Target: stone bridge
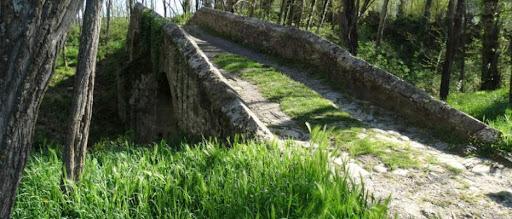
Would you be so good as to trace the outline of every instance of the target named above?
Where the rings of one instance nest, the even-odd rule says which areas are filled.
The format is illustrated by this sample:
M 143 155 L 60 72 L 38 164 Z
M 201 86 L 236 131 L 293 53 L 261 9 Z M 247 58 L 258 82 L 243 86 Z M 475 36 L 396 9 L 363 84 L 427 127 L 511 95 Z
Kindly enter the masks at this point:
M 354 129 L 346 128 L 354 124 L 342 120 L 329 123 L 340 130 L 356 132 L 354 136 L 336 143 L 349 145 L 339 154 L 332 154 L 331 165 L 343 165 L 352 177 L 364 180 L 367 189 L 380 198 L 392 197 L 390 204 L 391 213 L 406 218 L 429 218 L 442 216 L 460 218 L 470 215 L 485 218 L 508 218 L 512 213 L 511 209 L 494 197 L 498 194 L 510 194 L 512 186 L 512 170 L 496 162 L 483 158 L 459 156 L 450 152 L 453 146 L 464 148 L 469 145 L 491 144 L 500 140 L 500 132 L 432 97 L 423 91 L 389 73 L 353 56 L 344 49 L 309 32 L 206 8 L 198 10 L 187 24 L 180 27 L 138 4 L 132 12 L 127 41 L 128 63 L 119 71 L 117 80 L 119 116 L 135 131 L 137 139 L 142 143 L 177 135 L 227 137 L 239 134 L 249 137 L 268 139 L 292 139 L 307 146 L 309 135 L 303 121 L 291 116 L 282 103 L 265 98 L 262 86 L 231 73 L 225 66 L 215 65 L 218 54 L 230 54 L 253 60 L 266 68 L 270 67 L 285 75 L 292 85 L 310 89 L 318 97 L 329 102 L 331 111 L 346 113 L 361 125 Z M 369 141 L 379 153 L 358 155 L 350 154 L 350 147 L 356 147 L 358 141 Z M 447 136 L 457 138 L 464 143 L 449 144 L 443 139 Z M 409 161 L 393 166 L 393 161 Z
M 118 76 L 118 101 L 120 118 L 128 122 L 140 141 L 145 142 L 177 134 L 201 136 L 220 136 L 224 137 L 240 134 L 257 137 L 270 138 L 272 133 L 255 113 L 247 106 L 247 102 L 208 57 L 207 51 L 203 51 L 196 38 L 189 33 L 199 29 L 245 46 L 263 54 L 312 67 L 334 84 L 335 88 L 360 101 L 370 103 L 392 113 L 412 126 L 427 128 L 436 133 L 446 133 L 467 140 L 485 143 L 495 143 L 500 137 L 501 133 L 472 117 L 449 106 L 399 78 L 352 55 L 344 49 L 314 34 L 291 27 L 287 27 L 202 7 L 185 26 L 181 27 L 164 19 L 157 14 L 137 4 L 131 18 L 127 43 L 129 62 Z

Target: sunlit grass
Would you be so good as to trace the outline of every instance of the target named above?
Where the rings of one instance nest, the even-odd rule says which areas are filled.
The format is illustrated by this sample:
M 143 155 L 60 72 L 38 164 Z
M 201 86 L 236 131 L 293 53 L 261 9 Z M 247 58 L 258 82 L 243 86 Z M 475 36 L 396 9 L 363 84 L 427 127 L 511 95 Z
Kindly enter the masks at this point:
M 508 102 L 508 88 L 503 88 L 495 91 L 482 91 L 467 93 L 459 93 L 451 95 L 448 101 L 450 105 L 489 124 L 490 126 L 499 130 L 504 134 L 504 142 L 498 147 L 510 151 L 512 150 L 512 109 Z
M 60 218 L 64 217 L 79 218 L 300 218 L 382 218 L 387 216 L 387 208 L 385 202 L 375 200 L 347 177 L 341 169 L 332 173 L 325 148 L 313 152 L 295 145 L 289 145 L 285 151 L 279 150 L 276 144 L 251 141 L 244 143 L 234 142 L 231 148 L 215 141 L 205 141 L 196 145 L 181 144 L 178 149 L 173 149 L 163 142 L 147 147 L 137 147 L 125 140 L 119 139 L 115 141 L 106 141 L 94 148 L 100 148 L 88 155 L 83 177 L 70 194 L 65 194 L 60 191 L 61 161 L 55 150 L 44 153 L 38 153 L 31 158 L 26 168 L 18 193 L 13 218 Z
M 377 157 L 385 164 L 391 168 L 403 168 L 418 167 L 419 163 L 414 158 L 414 152 L 411 148 L 406 148 L 399 150 L 394 149 L 404 146 L 391 142 L 386 142 L 375 140 L 365 139 L 361 140 L 356 136 L 363 128 L 367 128 L 364 124 L 353 118 L 346 112 L 342 109 L 338 109 L 333 103 L 323 97 L 307 86 L 292 79 L 286 75 L 272 68 L 268 67 L 249 59 L 239 56 L 228 54 L 221 54 L 215 58 L 214 62 L 220 67 L 225 70 L 232 73 L 237 74 L 242 78 L 249 81 L 257 86 L 259 90 L 265 98 L 280 104 L 281 110 L 293 119 L 302 124 L 309 123 L 315 126 L 325 126 L 332 130 L 332 134 L 331 139 L 336 146 L 349 151 L 351 155 L 356 156 L 370 154 Z

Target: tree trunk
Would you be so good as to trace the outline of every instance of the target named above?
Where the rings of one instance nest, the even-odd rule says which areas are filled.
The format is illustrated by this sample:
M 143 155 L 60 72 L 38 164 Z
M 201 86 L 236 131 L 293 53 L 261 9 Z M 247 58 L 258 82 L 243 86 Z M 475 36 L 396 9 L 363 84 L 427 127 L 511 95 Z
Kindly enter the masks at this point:
M 484 30 L 482 42 L 482 61 L 481 84 L 481 90 L 495 90 L 500 86 L 501 82 L 501 76 L 499 72 L 498 65 L 499 51 L 499 43 L 498 39 L 499 33 L 499 13 L 498 9 L 499 5 L 498 0 L 486 0 L 484 3 L 484 11 L 482 15 L 482 23 Z
M 77 68 L 74 85 L 74 95 L 72 105 L 71 117 L 69 125 L 69 132 L 67 136 L 67 144 L 63 153 L 66 175 L 68 180 L 78 181 L 83 169 L 88 139 L 90 122 L 92 111 L 94 83 L 96 60 L 101 19 L 100 15 L 102 0 L 86 0 L 86 8 L 84 16 L 83 32 L 81 34 Z
M 294 6 L 293 6 L 297 0 L 289 0 L 287 4 L 287 8 L 286 12 L 285 21 L 286 25 L 290 26 L 292 25 L 294 14 L 293 16 L 294 10 L 293 12 Z
M 63 36 L 62 41 L 61 43 L 62 47 L 61 53 L 64 66 L 67 70 L 68 67 L 67 55 L 66 44 L 66 38 L 67 37 Z
M 133 3 L 134 5 L 133 0 L 128 0 L 129 8 L 129 16 L 131 16 L 132 11 L 133 7 Z
M 256 0 L 249 0 L 250 5 L 249 12 L 249 17 L 253 17 L 254 16 L 254 12 L 256 5 Z
M 226 3 L 226 11 L 228 11 L 232 13 L 236 12 L 234 11 L 234 7 L 237 2 L 237 0 L 227 0 Z M 184 0 L 187 1 L 189 0 Z
M 358 40 L 357 27 L 357 23 L 358 7 L 355 0 L 344 0 L 341 8 L 340 17 L 340 22 L 341 38 L 346 48 L 348 48 L 349 52 L 353 54 L 353 55 L 357 55 Z
M 459 91 L 464 93 L 465 89 L 465 82 L 464 84 L 465 76 L 465 65 L 466 45 L 466 29 L 468 25 L 468 23 L 467 25 L 468 20 L 466 12 L 465 10 L 464 13 L 462 20 L 462 24 L 460 38 L 460 43 L 461 45 L 459 46 L 461 51 L 460 54 L 460 64 L 459 85 Z
M 112 4 L 112 0 L 107 0 L 106 11 L 106 19 L 107 17 L 105 32 L 105 42 L 108 43 L 110 26 L 111 16 Z
M 310 30 L 309 29 L 311 26 L 312 19 L 314 15 L 314 13 L 316 6 L 316 2 L 318 1 L 314 0 L 311 0 L 311 5 L 308 17 L 306 26 L 306 30 Z
M 433 0 L 426 0 L 425 3 L 423 14 L 423 18 L 425 23 L 428 23 L 430 19 L 431 15 L 431 11 Z
M 303 12 L 304 0 L 295 0 L 293 4 L 292 5 L 292 11 L 293 11 L 291 19 L 292 19 L 292 25 L 297 26 L 295 27 L 300 27 L 301 25 L 302 16 Z
M 440 100 L 446 100 L 449 94 L 449 90 L 451 70 L 453 63 L 454 58 L 457 51 L 458 43 L 458 39 L 461 31 L 462 23 L 462 17 L 464 16 L 465 8 L 465 4 L 464 0 L 450 0 L 448 10 L 449 23 L 448 34 L 448 38 L 446 42 L 446 52 L 445 59 L 443 64 L 440 91 Z
M 281 1 L 280 12 L 278 18 L 278 22 L 279 24 L 283 24 L 284 22 L 285 13 L 287 8 L 287 4 L 288 0 L 283 0 Z
M 55 1 L 33 1 L 1 1 L 0 30 L 0 134 L 0 218 L 9 218 L 14 203 L 16 191 L 32 142 L 35 124 L 39 107 L 43 96 L 47 88 L 49 80 L 53 72 L 59 41 L 67 31 L 82 2 L 69 0 Z
M 325 0 L 322 8 L 321 18 L 316 30 L 317 34 L 319 31 L 319 30 L 323 24 L 326 16 L 327 11 L 329 7 L 330 0 Z
M 162 0 L 162 3 L 164 12 L 163 16 L 166 17 L 167 17 L 167 7 L 166 0 Z M 197 3 L 197 0 L 196 1 Z M 196 6 L 197 8 L 197 5 Z
M 509 54 L 509 60 L 510 64 L 509 68 L 510 74 L 509 91 L 509 106 L 512 106 L 512 32 L 510 33 L 508 38 L 509 42 L 509 46 L 508 50 Z
M 387 16 L 388 6 L 389 0 L 384 0 L 380 14 L 380 18 L 379 23 L 377 36 L 376 43 L 377 46 L 381 46 L 380 45 L 383 35 L 385 24 L 385 23 Z

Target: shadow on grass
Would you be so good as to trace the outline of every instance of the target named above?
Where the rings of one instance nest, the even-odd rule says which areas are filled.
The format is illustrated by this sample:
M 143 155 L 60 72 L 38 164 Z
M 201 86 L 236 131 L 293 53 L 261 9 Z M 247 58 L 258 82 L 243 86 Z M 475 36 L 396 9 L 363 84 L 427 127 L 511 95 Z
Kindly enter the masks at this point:
M 92 120 L 90 130 L 89 144 L 92 145 L 101 139 L 119 136 L 125 132 L 122 124 L 117 115 L 116 90 L 116 78 L 115 76 L 117 69 L 121 67 L 125 59 L 124 48 L 120 48 L 105 56 L 105 58 L 97 62 L 96 71 L 93 109 Z M 38 148 L 45 145 L 54 144 L 61 145 L 65 143 L 73 94 L 74 74 L 74 67 L 69 66 L 66 71 L 62 71 L 63 67 L 58 68 L 52 77 L 51 82 L 41 104 L 35 133 L 35 146 Z
M 512 193 L 508 191 L 499 191 L 501 192 L 491 193 L 487 194 L 488 197 L 497 203 L 509 208 L 512 208 Z
M 492 102 L 492 104 L 486 106 L 479 114 L 475 115 L 478 119 L 483 120 L 495 120 L 499 117 L 505 115 L 507 110 L 510 106 L 509 106 L 507 98 L 504 96 L 505 97 L 499 99 Z

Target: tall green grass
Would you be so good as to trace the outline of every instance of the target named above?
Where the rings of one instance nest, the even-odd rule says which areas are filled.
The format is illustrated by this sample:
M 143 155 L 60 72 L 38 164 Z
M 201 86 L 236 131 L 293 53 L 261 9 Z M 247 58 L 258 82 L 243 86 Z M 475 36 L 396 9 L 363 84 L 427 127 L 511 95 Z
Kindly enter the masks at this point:
M 508 151 L 512 151 L 512 109 L 508 102 L 508 88 L 503 88 L 495 91 L 480 91 L 469 93 L 459 93 L 451 95 L 448 100 L 449 104 L 456 108 L 473 116 L 489 124 L 490 126 L 499 130 L 504 134 L 504 142 L 500 145 L 497 146 Z
M 147 147 L 137 147 L 125 140 L 119 139 L 115 141 L 106 141 L 96 146 L 97 150 L 90 153 L 87 158 L 83 177 L 70 194 L 65 194 L 60 191 L 61 161 L 55 150 L 35 154 L 31 157 L 18 190 L 17 200 L 13 216 L 17 218 L 209 218 L 387 218 L 387 202 L 375 200 L 359 186 L 355 184 L 339 169 L 333 173 L 328 162 L 326 150 L 322 149 L 313 152 L 290 143 L 285 150 L 280 150 L 275 143 L 265 143 L 252 141 L 244 143 L 234 142 L 230 148 L 216 141 L 205 141 L 193 146 L 185 144 L 180 145 L 178 149 L 173 149 L 164 142 Z

